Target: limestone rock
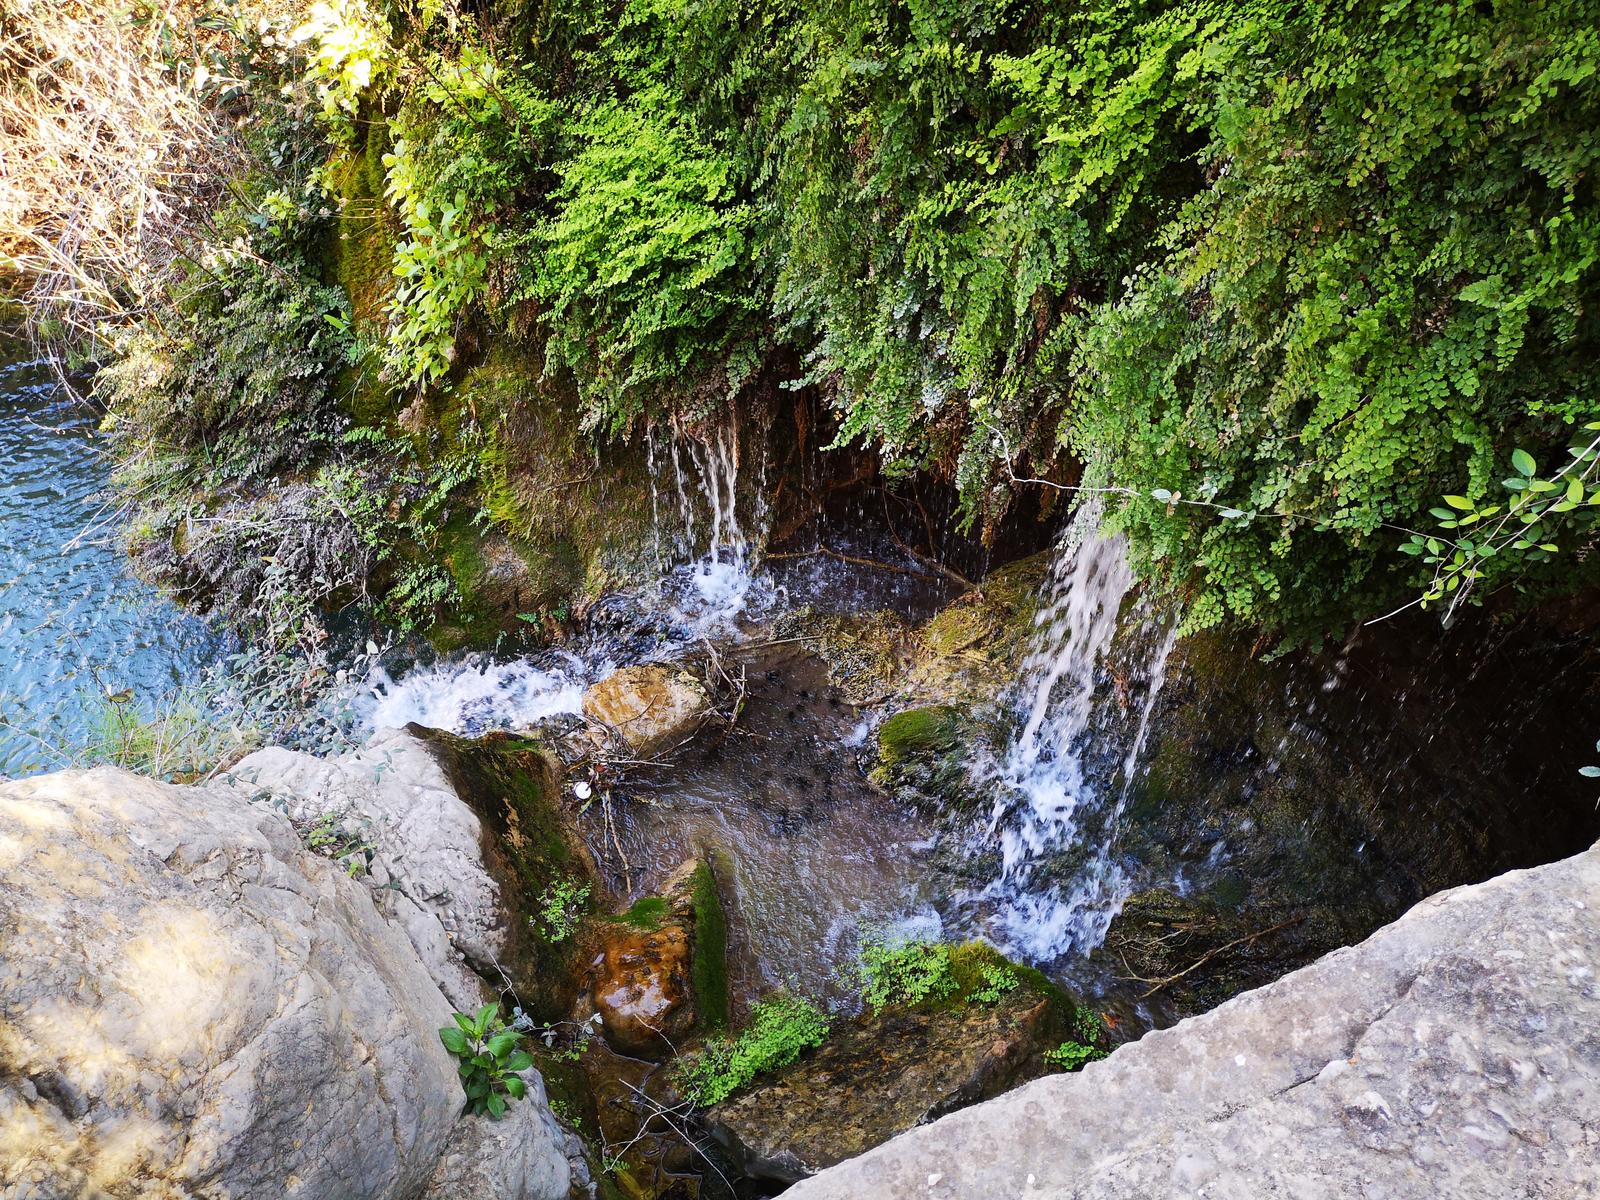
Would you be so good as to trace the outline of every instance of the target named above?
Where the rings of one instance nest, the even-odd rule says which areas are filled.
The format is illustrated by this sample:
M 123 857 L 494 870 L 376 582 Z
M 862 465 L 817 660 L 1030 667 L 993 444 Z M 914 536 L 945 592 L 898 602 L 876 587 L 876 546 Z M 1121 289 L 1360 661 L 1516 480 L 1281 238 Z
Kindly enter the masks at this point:
M 1468 1200 L 1591 1195 L 1600 1187 L 1600 1040 L 1600 853 L 1600 846 L 1573 858 L 1429 898 L 1360 945 L 1337 951 L 1277 982 L 1127 1046 L 1076 1074 L 1049 1077 L 921 1128 L 794 1187 L 793 1199 L 978 1200 L 1025 1196 L 1032 1200 L 1144 1200 L 1149 1196 L 1441 1197 Z
M 493 973 L 495 963 L 510 957 L 507 945 L 511 920 L 501 904 L 500 889 L 485 867 L 480 819 L 460 797 L 427 744 L 410 730 L 385 730 L 359 750 L 328 760 L 274 746 L 249 755 L 221 778 L 258 802 L 276 806 L 300 829 L 323 829 L 340 842 L 353 842 L 364 857 L 355 875 L 371 887 L 376 902 L 403 928 L 437 984 L 457 1010 L 471 1011 L 487 999 L 477 972 Z
M 689 736 L 707 715 L 712 702 L 700 682 L 683 669 L 660 664 L 624 667 L 588 689 L 583 702 L 585 716 L 614 730 L 634 754 L 646 755 L 667 748 Z
M 998 1094 L 1046 1070 L 1041 1054 L 1056 1043 L 1051 1001 L 1023 987 L 993 1006 L 964 1002 L 927 1011 L 892 1009 L 836 1027 L 824 1044 L 808 1056 L 710 1110 L 706 1120 L 713 1135 L 747 1175 L 783 1182 L 795 1181 L 883 1143 L 895 1135 L 943 1114 Z
M 436 1037 L 451 1009 L 405 934 L 380 916 L 367 890 L 336 864 L 306 851 L 286 817 L 244 799 L 235 787 L 172 787 L 105 768 L 61 773 L 0 786 L 0 1097 L 0 1194 L 42 1200 L 86 1196 L 278 1198 L 288 1194 L 398 1200 L 422 1195 L 457 1127 L 463 1097 L 452 1060 Z M 554 1200 L 567 1194 L 566 1158 L 540 1149 L 526 1170 L 506 1163 L 504 1199 Z M 549 1134 L 538 1147 L 559 1136 L 547 1109 L 529 1103 L 518 1116 Z
M 489 998 L 482 980 L 512 983 L 523 1006 L 540 1017 L 563 1016 L 572 996 L 566 948 L 536 934 L 521 914 L 538 910 L 544 889 L 565 878 L 579 884 L 593 876 L 592 861 L 560 807 L 559 780 L 550 756 L 535 743 L 498 733 L 468 740 L 413 726 L 380 732 L 365 747 L 329 760 L 274 747 L 248 756 L 219 782 L 285 813 L 304 834 L 333 839 L 325 854 L 356 847 L 341 858 L 368 887 L 379 910 L 404 929 L 437 983 L 457 1010 L 471 1010 Z
M 543 1081 L 530 1071 L 526 1101 L 512 1104 L 503 1120 L 495 1121 L 482 1116 L 465 1118 L 457 1123 L 441 1154 L 422 1200 L 504 1200 L 508 1197 L 565 1197 L 572 1181 L 566 1137 L 549 1112 Z

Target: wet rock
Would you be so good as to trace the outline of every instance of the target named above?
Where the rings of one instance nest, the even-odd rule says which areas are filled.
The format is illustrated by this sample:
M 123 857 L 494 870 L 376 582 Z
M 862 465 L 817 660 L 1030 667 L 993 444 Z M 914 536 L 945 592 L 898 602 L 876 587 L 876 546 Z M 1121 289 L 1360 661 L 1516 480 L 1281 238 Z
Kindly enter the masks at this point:
M 1050 1200 L 1141 1200 L 1153 1196 L 1450 1197 L 1454 1200 L 1593 1194 L 1600 1122 L 1600 991 L 1593 978 L 1600 951 L 1600 847 L 1573 858 L 1434 896 L 1358 946 L 1342 949 L 1270 985 L 1130 1045 L 1077 1074 L 1049 1077 L 920 1129 L 795 1187 L 793 1200 L 982 1200 L 1018 1196 Z
M 588 971 L 587 990 L 590 1005 L 601 1015 L 606 1039 L 620 1053 L 639 1055 L 665 1052 L 694 1029 L 695 1017 L 690 981 L 691 941 L 689 930 L 680 922 L 670 920 L 657 929 L 645 930 L 622 927 L 608 934 Z
M 941 705 L 902 711 L 887 719 L 879 728 L 880 762 L 887 767 L 894 767 L 916 757 L 945 754 L 959 744 L 963 717 L 962 710 L 953 706 Z
M 287 817 L 226 787 L 175 787 L 105 768 L 56 774 L 0 786 L 0 928 L 6 931 L 0 974 L 0 1194 L 55 1200 L 92 1195 L 281 1197 L 290 1186 L 308 1196 L 384 1200 L 421 1195 L 457 1137 L 474 1137 L 456 1070 L 436 1033 L 452 1010 L 406 933 L 380 915 L 368 890 L 337 863 L 307 851 Z M 554 1120 L 541 1103 L 519 1104 L 517 1145 L 479 1139 L 481 1166 L 506 1200 L 557 1200 L 567 1195 L 568 1169 Z
M 584 715 L 615 732 L 631 752 L 644 757 L 668 748 L 691 736 L 711 710 L 711 701 L 703 685 L 685 670 L 662 664 L 624 667 L 588 689 L 583 700 Z
M 1031 977 L 988 1003 L 971 998 L 968 988 L 947 1001 L 913 1008 L 893 1007 L 836 1025 L 823 1046 L 711 1109 L 706 1114 L 707 1128 L 746 1175 L 790 1183 L 872 1148 L 913 1127 L 1005 1091 L 1050 1069 L 1043 1054 L 1061 1043 L 1069 1006 L 1057 991 Z
M 413 726 L 411 732 L 424 736 L 457 793 L 479 817 L 484 833 L 481 844 L 486 868 L 499 886 L 502 910 L 511 917 L 506 957 L 498 960 L 491 979 L 512 982 L 519 1004 L 537 1020 L 555 1020 L 569 1012 L 575 992 L 575 939 L 537 920 L 565 892 L 569 899 L 563 911 L 575 923 L 593 903 L 598 881 L 593 857 L 562 801 L 562 770 L 559 760 L 539 741 L 508 733 L 492 733 L 471 740 Z
M 696 888 L 710 873 L 697 862 L 689 862 L 675 872 L 662 888 L 662 896 L 640 899 L 625 914 L 591 923 L 589 939 L 591 957 L 584 976 L 578 1012 L 580 1021 L 590 1013 L 601 1015 L 604 1038 L 620 1054 L 656 1058 L 680 1049 L 701 1021 L 696 1002 Z

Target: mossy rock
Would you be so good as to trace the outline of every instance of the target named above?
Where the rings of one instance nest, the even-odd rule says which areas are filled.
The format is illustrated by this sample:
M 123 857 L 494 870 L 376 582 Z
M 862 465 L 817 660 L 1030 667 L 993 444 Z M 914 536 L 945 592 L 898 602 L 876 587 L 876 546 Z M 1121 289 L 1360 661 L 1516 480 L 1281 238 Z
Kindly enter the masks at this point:
M 881 765 L 892 767 L 910 758 L 947 753 L 960 743 L 964 727 L 964 713 L 954 706 L 940 705 L 902 711 L 890 717 L 880 726 L 878 738 Z
M 1011 682 L 1031 636 L 1039 594 L 1052 557 L 1045 553 L 1005 565 L 987 576 L 980 587 L 964 594 L 919 626 L 888 610 L 845 615 L 802 610 L 785 615 L 777 626 L 777 636 L 802 636 L 829 667 L 831 680 L 853 704 L 868 705 L 890 700 L 914 706 L 941 704 L 973 705 L 989 703 Z
M 638 898 L 626 911 L 589 921 L 582 935 L 584 969 L 581 994 L 574 1016 L 581 1022 L 593 1012 L 601 1013 L 605 1038 L 617 1052 L 647 1058 L 675 1052 L 692 1035 L 709 1033 L 727 1027 L 728 993 L 726 966 L 726 924 L 711 864 L 697 860 L 683 865 L 663 885 L 661 895 Z
M 577 398 L 544 375 L 542 354 L 536 346 L 505 338 L 493 344 L 479 362 L 465 369 L 454 389 L 415 405 L 406 422 L 422 462 L 470 453 L 472 486 L 441 533 L 436 555 L 448 569 L 460 596 L 458 611 L 436 631 L 435 641 L 446 647 L 488 644 L 497 634 L 523 629 L 523 619 L 578 611 L 606 592 L 658 573 L 649 469 L 642 446 L 610 443 L 597 449 L 580 424 Z
M 836 1025 L 824 1044 L 707 1111 L 706 1125 L 734 1161 L 750 1176 L 788 1183 L 877 1146 L 902 1131 L 993 1096 L 1053 1070 L 1046 1056 L 1071 1032 L 1076 1009 L 1068 996 L 1038 973 L 1011 963 L 986 944 L 947 947 L 957 990 L 935 1003 L 888 1007 Z M 993 986 L 984 967 L 1017 981 L 986 1000 L 977 998 Z
M 669 918 L 671 911 L 668 902 L 660 896 L 645 896 L 638 899 L 624 912 L 605 916 L 603 920 L 627 925 L 643 931 L 652 931 L 657 929 Z
M 951 705 L 937 705 L 903 711 L 887 718 L 879 728 L 879 762 L 870 775 L 874 782 L 902 800 L 945 814 L 967 813 L 975 806 L 980 796 L 972 784 L 968 765 L 989 733 L 987 725 L 966 709 Z
M 367 136 L 361 145 L 333 159 L 326 174 L 336 196 L 338 211 L 324 246 L 324 281 L 342 287 L 350 301 L 355 331 L 372 337 L 383 329 L 394 286 L 393 264 L 398 239 L 384 199 L 385 172 L 381 161 L 389 146 L 388 125 L 379 117 L 367 123 Z M 398 414 L 401 399 L 381 377 L 381 365 L 374 355 L 343 370 L 335 390 L 356 425 L 388 429 Z
M 910 648 L 910 665 L 900 692 L 910 698 L 969 704 L 990 702 L 1009 684 L 1033 634 L 1033 621 L 1053 554 L 1047 553 L 1010 563 L 987 576 L 980 587 L 958 598 L 917 629 Z
M 830 681 L 850 703 L 860 706 L 881 702 L 896 692 L 910 662 L 907 652 L 913 626 L 895 613 L 884 609 L 858 614 L 824 614 L 808 607 L 783 613 L 774 624 L 775 638 L 802 638 L 827 668 Z
M 560 761 L 538 741 L 499 732 L 471 739 L 413 726 L 411 730 L 428 741 L 458 794 L 470 805 L 482 822 L 484 861 L 502 890 L 502 904 L 513 917 L 507 960 L 501 963 L 524 1009 L 538 1021 L 555 1021 L 568 1015 L 575 995 L 576 939 L 555 941 L 529 921 L 552 886 L 563 881 L 593 893 L 599 883 L 592 856 L 562 802 Z

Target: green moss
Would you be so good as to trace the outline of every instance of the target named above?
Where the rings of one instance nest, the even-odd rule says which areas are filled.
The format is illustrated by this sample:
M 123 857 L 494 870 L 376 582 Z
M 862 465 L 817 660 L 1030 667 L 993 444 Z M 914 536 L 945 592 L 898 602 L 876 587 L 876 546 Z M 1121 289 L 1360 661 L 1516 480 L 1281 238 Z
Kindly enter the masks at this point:
M 696 869 L 691 882 L 691 896 L 695 919 L 692 973 L 697 1009 L 703 1033 L 725 1029 L 729 1019 L 729 991 L 727 975 L 727 938 L 726 921 L 714 872 L 709 864 L 703 863 Z
M 504 614 L 497 612 L 484 595 L 489 568 L 484 552 L 483 535 L 470 515 L 460 514 L 450 520 L 440 534 L 437 553 L 455 585 L 459 598 L 449 620 L 434 627 L 429 636 L 436 648 L 447 651 L 464 647 L 490 645 L 507 625 Z
M 1048 1000 L 1064 1012 L 1072 1011 L 1074 1004 L 1070 996 L 1038 970 L 1009 960 L 990 944 L 973 941 L 952 946 L 950 952 L 951 970 L 958 987 L 951 1003 L 969 1003 L 977 993 L 991 986 L 986 971 L 1000 969 L 1012 975 L 1023 989 L 1040 998 Z
M 428 730 L 428 741 L 457 791 L 481 818 L 485 861 L 501 889 L 502 902 L 514 918 L 504 969 L 511 979 L 522 1007 L 538 1020 L 556 1020 L 568 1014 L 575 990 L 574 969 L 575 939 L 555 943 L 540 937 L 527 918 L 536 915 L 540 899 L 554 881 L 594 882 L 595 870 L 587 849 L 560 802 L 560 765 L 539 742 L 498 733 L 471 740 Z
M 469 515 L 458 515 L 450 520 L 440 534 L 439 554 L 463 598 L 463 608 L 470 608 L 472 599 L 478 590 L 487 572 L 487 563 L 483 550 L 482 537 Z
M 1249 881 L 1240 871 L 1230 871 L 1222 874 L 1212 885 L 1208 891 L 1209 898 L 1218 906 L 1229 909 L 1238 909 L 1245 901 L 1249 892 Z
M 366 141 L 360 149 L 337 158 L 329 165 L 326 176 L 338 201 L 338 212 L 324 243 L 325 282 L 343 287 L 349 301 L 357 334 L 376 335 L 386 324 L 385 309 L 392 294 L 395 241 L 383 197 L 384 176 L 381 158 L 388 148 L 388 125 L 380 119 L 370 122 Z M 341 402 L 356 424 L 379 428 L 391 427 L 399 407 L 398 398 L 381 377 L 376 355 L 369 355 L 363 362 L 345 367 L 336 385 Z
M 670 911 L 668 902 L 660 897 L 651 896 L 638 898 L 629 909 L 624 912 L 607 917 L 610 921 L 627 924 L 639 929 L 648 931 L 658 928 Z
M 974 745 L 985 737 L 985 729 L 966 710 L 948 704 L 903 711 L 885 721 L 879 732 L 879 761 L 872 774 L 873 781 L 906 801 L 926 805 L 940 812 L 969 810 L 979 798 L 966 768 Z
M 892 766 L 912 757 L 949 751 L 960 739 L 963 713 L 953 706 L 939 705 L 899 712 L 885 721 L 879 731 L 880 761 L 887 766 Z

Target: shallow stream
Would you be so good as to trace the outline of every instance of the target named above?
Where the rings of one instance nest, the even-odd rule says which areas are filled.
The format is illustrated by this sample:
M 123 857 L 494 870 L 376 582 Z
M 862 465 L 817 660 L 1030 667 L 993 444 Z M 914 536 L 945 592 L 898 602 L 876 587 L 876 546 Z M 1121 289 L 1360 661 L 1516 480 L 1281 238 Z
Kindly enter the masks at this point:
M 47 363 L 35 361 L 26 346 L 0 341 L 0 775 L 23 776 L 71 764 L 90 752 L 103 735 L 108 703 L 143 704 L 172 692 L 217 659 L 223 643 L 210 626 L 132 577 L 121 543 L 119 514 L 104 505 L 110 467 L 102 451 L 96 416 L 70 398 Z
M 854 709 L 803 640 L 774 635 L 774 621 L 801 606 L 843 614 L 889 609 L 912 621 L 928 618 L 962 589 L 914 556 L 893 560 L 898 535 L 875 541 L 868 513 L 855 513 L 813 541 L 756 561 L 764 514 L 741 511 L 738 466 L 726 440 L 651 446 L 662 576 L 595 604 L 565 644 L 517 656 L 463 655 L 420 663 L 388 653 L 365 658 L 333 703 L 349 736 L 414 722 L 463 734 L 576 722 L 585 688 L 624 664 L 690 659 L 744 680 L 740 720 L 709 732 L 667 765 L 631 767 L 615 787 L 609 822 L 593 806 L 581 820 L 615 896 L 646 896 L 687 858 L 709 859 L 719 876 L 730 916 L 730 974 L 736 1006 L 778 987 L 848 1002 L 857 944 L 871 930 L 962 939 L 980 935 L 1113 1007 L 1124 979 L 1093 952 L 1136 885 L 1118 839 L 1130 820 L 1130 792 L 1179 709 L 1163 706 L 1176 616 L 1141 602 L 1119 543 L 1094 536 L 1092 511 L 1067 533 L 1041 595 L 1030 652 L 989 700 L 1009 734 L 965 765 L 977 815 L 963 827 L 886 794 L 868 780 L 879 713 Z M 110 705 L 151 706 L 201 676 L 228 648 L 215 630 L 131 577 L 116 512 L 104 507 L 109 473 L 93 414 L 70 400 L 49 369 L 15 346 L 0 349 L 0 775 L 25 775 L 92 758 Z M 1267 849 L 1292 859 L 1274 868 L 1296 879 L 1351 867 L 1349 895 L 1364 890 L 1365 830 L 1412 829 L 1391 811 L 1409 808 L 1474 832 L 1478 823 L 1452 814 L 1443 768 L 1427 767 L 1415 798 L 1397 789 L 1391 762 L 1452 754 L 1431 748 L 1444 725 L 1423 701 L 1451 697 L 1467 669 L 1441 644 L 1414 676 L 1433 681 L 1414 708 L 1416 730 L 1383 734 L 1327 759 L 1338 770 L 1387 772 L 1365 793 L 1374 811 L 1351 813 L 1327 767 L 1298 777 L 1295 756 L 1361 724 L 1321 713 L 1364 704 L 1340 682 L 1353 657 L 1309 690 L 1264 680 L 1226 734 L 1208 715 L 1182 750 L 1193 769 L 1157 807 L 1186 815 L 1184 828 L 1146 831 L 1148 857 L 1137 885 L 1187 896 L 1193 863 L 1221 863 L 1273 810 L 1256 805 L 1255 791 L 1283 786 L 1310 800 Z M 1466 755 L 1523 771 L 1524 749 L 1568 791 L 1576 768 L 1531 742 L 1512 714 Z M 1464 883 L 1474 870 L 1540 861 L 1594 834 L 1584 827 L 1505 854 L 1470 846 L 1437 877 Z M 1549 641 L 1544 651 L 1566 657 L 1533 677 L 1589 700 L 1588 667 Z M 1381 712 L 1398 712 L 1407 699 L 1378 689 Z M 1131 1024 L 1163 1023 L 1171 1015 L 1141 1008 Z M 1393 648 L 1380 648 L 1374 660 L 1387 678 Z M 1521 662 L 1513 643 L 1499 663 Z

